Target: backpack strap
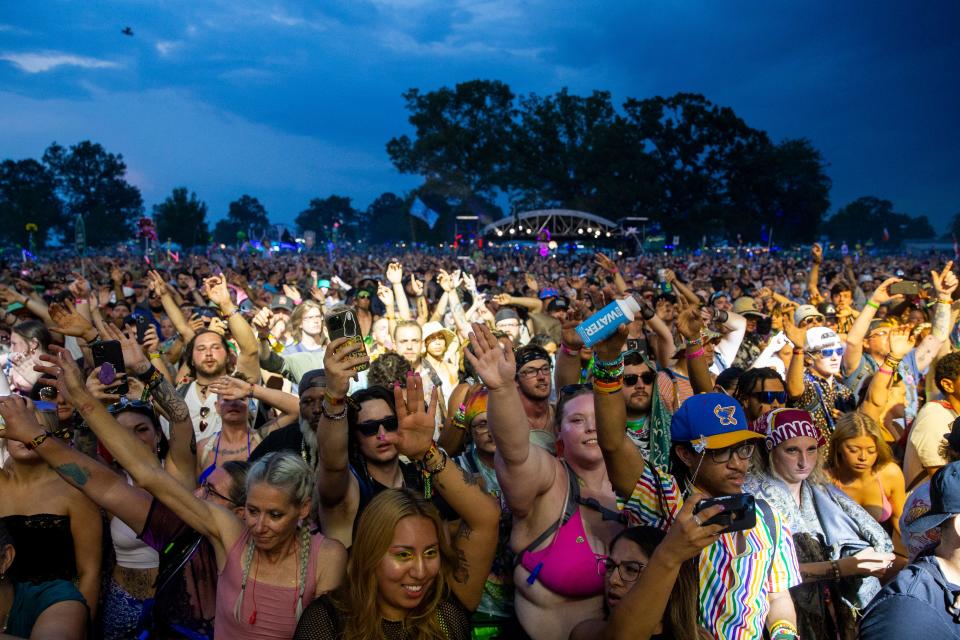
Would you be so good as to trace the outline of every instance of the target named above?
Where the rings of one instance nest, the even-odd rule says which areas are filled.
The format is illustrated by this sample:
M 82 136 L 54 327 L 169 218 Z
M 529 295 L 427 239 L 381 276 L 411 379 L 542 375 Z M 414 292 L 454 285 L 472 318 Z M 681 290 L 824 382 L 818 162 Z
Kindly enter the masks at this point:
M 544 542 L 572 517 L 579 505 L 578 501 L 580 497 L 579 484 L 575 474 L 570 470 L 565 461 L 563 461 L 563 466 L 567 476 L 568 482 L 568 488 L 563 511 L 560 517 L 520 552 L 516 556 L 516 562 L 519 563 L 523 555 L 528 552 L 531 552 Z

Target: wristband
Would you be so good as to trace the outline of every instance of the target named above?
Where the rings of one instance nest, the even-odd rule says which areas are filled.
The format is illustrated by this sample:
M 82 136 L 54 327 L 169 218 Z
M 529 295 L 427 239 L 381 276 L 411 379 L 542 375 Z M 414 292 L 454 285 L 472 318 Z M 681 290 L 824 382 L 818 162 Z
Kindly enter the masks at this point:
M 578 350 L 575 350 L 562 343 L 561 342 L 560 349 L 561 353 L 568 356 L 578 356 L 579 354 Z
M 879 304 L 872 300 L 868 300 L 864 305 L 869 306 L 875 309 L 875 310 L 879 310 Z
M 623 365 L 624 357 L 622 351 L 614 360 L 608 361 L 602 360 L 596 356 L 594 359 L 594 363 L 595 367 L 606 368 L 615 368 Z
M 148 353 L 148 358 L 151 360 L 157 360 L 162 358 L 161 354 L 156 352 L 151 352 L 153 353 Z
M 28 442 L 23 444 L 27 450 L 34 450 L 42 444 L 49 438 L 50 434 L 46 432 L 42 434 L 37 436 Z
M 338 407 L 345 404 L 347 398 L 343 397 L 339 398 L 334 396 L 327 391 L 324 392 L 324 397 L 329 405 L 332 407 Z
M 832 578 L 834 581 L 838 581 L 841 579 L 841 575 L 839 565 L 835 559 L 830 561 L 831 564 Z
M 238 306 L 234 306 L 234 307 L 229 313 L 225 314 L 221 313 L 221 317 L 224 319 L 228 319 L 234 315 L 238 313 L 240 313 L 240 309 Z
M 803 349 L 799 347 L 794 347 L 793 351 L 793 355 L 802 355 L 803 353 Z
M 462 430 L 466 430 L 467 426 L 466 421 L 466 405 L 462 403 L 459 407 L 457 412 L 455 413 L 451 422 L 452 426 L 453 426 Z
M 607 381 L 603 380 L 595 379 L 592 385 L 594 392 L 606 395 L 610 395 L 619 392 L 623 389 L 623 384 L 622 377 L 619 377 L 614 380 Z
M 87 302 L 86 299 L 82 298 L 78 298 L 74 300 L 74 304 L 77 305 L 85 304 Z
M 774 623 L 769 632 L 771 640 L 796 640 L 799 636 L 799 632 L 797 628 L 792 622 L 785 620 L 779 620 Z
M 322 416 L 332 421 L 337 421 L 342 420 L 346 418 L 347 411 L 347 407 L 343 406 L 339 413 L 332 413 L 327 410 L 327 403 L 325 398 L 321 403 L 321 412 Z
M 703 340 L 703 336 L 700 336 L 695 339 L 691 340 L 686 340 L 685 338 L 685 343 L 687 347 L 689 347 L 695 345 L 702 345 Z
M 938 298 L 938 303 L 941 304 L 951 305 L 953 304 L 953 300 L 948 298 L 946 299 L 942 298 Z
M 685 359 L 690 360 L 695 359 L 705 354 L 705 350 L 702 346 L 700 349 L 692 353 L 685 353 Z

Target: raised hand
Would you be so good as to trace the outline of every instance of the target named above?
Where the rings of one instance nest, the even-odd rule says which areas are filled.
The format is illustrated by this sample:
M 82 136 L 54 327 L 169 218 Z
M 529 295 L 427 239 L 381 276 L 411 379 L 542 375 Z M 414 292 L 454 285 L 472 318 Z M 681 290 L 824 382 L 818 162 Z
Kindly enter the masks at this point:
M 492 391 L 514 384 L 516 373 L 516 363 L 513 351 L 501 344 L 486 325 L 474 323 L 472 326 L 473 330 L 470 334 L 470 343 L 469 348 L 465 350 L 464 354 L 485 385 Z
M 222 376 L 211 383 L 209 387 L 210 391 L 219 395 L 222 399 L 229 400 L 236 400 L 245 399 L 251 396 L 253 391 L 254 385 L 251 383 L 235 377 L 229 376 Z
M 56 345 L 49 345 L 49 353 L 39 355 L 40 363 L 34 365 L 34 370 L 44 374 L 39 381 L 56 387 L 60 396 L 76 408 L 80 402 L 88 393 L 82 373 L 68 350 Z
M 116 340 L 120 343 L 123 355 L 124 363 L 127 369 L 137 372 L 142 372 L 149 368 L 149 363 L 146 358 L 142 346 L 137 342 L 135 331 L 131 332 L 124 332 L 110 324 L 105 324 L 103 333 L 101 338 L 105 340 Z
M 529 273 L 525 273 L 524 277 L 525 283 L 527 287 L 535 291 L 539 291 L 539 285 L 536 277 Z
M 699 309 L 692 307 L 683 310 L 677 318 L 677 328 L 681 335 L 688 341 L 697 340 L 701 336 L 704 325 L 702 319 Z
M 807 330 L 796 326 L 792 313 L 787 313 L 782 316 L 783 324 L 783 330 L 786 336 L 796 348 L 803 348 Z
M 419 297 L 423 296 L 424 292 L 424 282 L 416 278 L 414 274 L 410 274 L 410 280 L 411 290 L 415 297 Z
M 206 328 L 206 324 L 203 317 L 196 313 L 195 313 L 190 316 L 188 323 L 190 327 L 195 333 L 202 329 Z
M 464 285 L 468 291 L 475 295 L 477 288 L 475 278 L 471 274 L 464 272 L 462 275 Z
M 509 294 L 504 293 L 500 293 L 493 296 L 493 302 L 501 306 L 505 306 L 510 304 L 511 298 Z
M 92 339 L 96 334 L 96 330 L 90 321 L 77 311 L 72 300 L 66 299 L 61 302 L 51 304 L 49 308 L 50 317 L 54 324 L 53 330 L 65 335 Z
M 889 293 L 889 288 L 892 284 L 903 281 L 901 278 L 893 277 L 885 280 L 876 288 L 871 296 L 871 299 L 875 304 L 880 305 L 885 303 L 892 299 L 897 299 L 902 298 L 902 295 L 891 296 Z
M 394 285 L 402 283 L 403 273 L 403 268 L 401 264 L 397 262 L 392 262 L 388 264 L 386 272 L 386 277 L 389 282 Z
M 935 291 L 936 291 L 939 299 L 944 300 L 950 300 L 958 285 L 958 280 L 956 276 L 952 271 L 953 261 L 949 261 L 941 272 L 931 271 L 931 277 Z
M 822 248 L 818 243 L 814 243 L 811 248 L 811 256 L 813 263 L 818 265 L 822 263 L 823 257 L 823 252 Z
M 628 335 L 628 328 L 626 324 L 621 324 L 611 336 L 596 344 L 592 347 L 595 354 L 599 359 L 606 361 L 611 361 L 616 359 L 621 354 Z M 573 348 L 573 345 L 567 344 L 568 348 Z
M 74 280 L 68 287 L 69 290 L 74 297 L 78 299 L 84 299 L 89 297 L 91 289 L 89 282 L 79 273 L 75 271 L 71 271 L 70 275 Z
M 362 343 L 356 342 L 347 337 L 343 337 L 333 341 L 328 345 L 324 357 L 324 367 L 326 379 L 326 390 L 335 398 L 345 398 L 349 390 L 350 380 L 357 376 L 355 368 L 358 364 L 369 363 L 369 357 L 365 353 L 365 349 Z M 364 352 L 363 360 L 352 355 L 359 352 Z
M 229 307 L 232 303 L 229 290 L 226 284 L 226 279 L 221 272 L 219 275 L 204 279 L 204 285 L 207 297 L 220 308 Z
M 420 460 L 434 443 L 434 437 L 438 399 L 437 387 L 432 390 L 429 406 L 425 410 L 422 379 L 418 373 L 407 372 L 406 397 L 398 384 L 393 387 L 398 425 L 397 432 L 387 432 L 380 436 L 380 440 L 395 445 L 399 453 L 412 460 Z
M 394 297 L 392 289 L 386 286 L 382 283 L 378 283 L 377 291 L 377 295 L 380 301 L 384 304 L 387 309 L 391 309 L 394 302 Z
M 271 321 L 274 314 L 269 307 L 263 307 L 255 314 L 252 320 L 252 323 L 261 338 L 265 338 L 270 331 Z
M 116 373 L 114 380 L 107 384 L 102 383 L 99 378 L 101 367 L 97 367 L 88 374 L 86 381 L 86 387 L 90 394 L 97 400 L 106 404 L 116 402 L 120 400 L 120 394 L 108 392 L 108 389 L 114 388 L 123 382 L 126 377 L 126 373 Z
M 899 326 L 901 327 L 892 328 L 889 333 L 890 351 L 890 355 L 898 360 L 902 360 L 913 347 L 913 342 L 911 338 L 911 330 L 909 326 Z
M 208 329 L 221 335 L 226 335 L 227 331 L 227 325 L 225 321 L 220 318 L 215 317 L 210 319 L 209 323 L 207 326 Z
M 299 291 L 295 286 L 284 284 L 282 288 L 285 295 L 290 298 L 295 302 L 299 303 L 302 299 L 301 295 Z
M 4 423 L 0 428 L 0 437 L 20 442 L 26 443 L 45 432 L 36 417 L 34 406 L 30 400 L 17 395 L 0 396 L 0 415 Z
M 147 280 L 148 288 L 158 296 L 162 296 L 169 293 L 169 288 L 166 282 L 160 274 L 155 270 L 151 270 L 147 272 Z
M 155 325 L 151 322 L 144 333 L 144 340 L 143 347 L 147 352 L 149 354 L 153 353 L 154 354 L 159 353 L 160 349 L 160 340 Z
M 453 280 L 450 274 L 442 269 L 438 271 L 437 281 L 443 291 L 446 292 L 452 291 L 454 287 Z
M 594 261 L 597 266 L 611 274 L 614 274 L 618 272 L 618 268 L 615 262 L 611 258 L 604 254 L 597 252 L 594 256 Z

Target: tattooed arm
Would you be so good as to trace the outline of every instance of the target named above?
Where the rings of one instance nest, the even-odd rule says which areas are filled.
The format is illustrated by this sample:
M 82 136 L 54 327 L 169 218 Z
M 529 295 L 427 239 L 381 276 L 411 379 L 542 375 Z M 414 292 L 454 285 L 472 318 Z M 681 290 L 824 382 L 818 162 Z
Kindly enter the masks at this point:
M 484 491 L 480 477 L 460 468 L 452 459 L 448 459 L 443 469 L 431 478 L 437 492 L 462 518 L 459 530 L 454 540 L 458 561 L 450 587 L 458 599 L 468 610 L 473 611 L 478 606 L 494 555 L 498 537 L 500 510 L 494 498 Z
M 65 480 L 80 491 L 100 507 L 118 517 L 132 529 L 140 534 L 145 526 L 152 501 L 151 495 L 144 490 L 128 484 L 125 479 L 100 462 L 74 449 L 56 437 L 49 437 L 34 451 Z M 0 402 L 0 412 L 8 425 L 3 435 L 8 439 L 26 443 L 46 432 L 37 420 L 32 409 L 22 399 L 9 396 Z

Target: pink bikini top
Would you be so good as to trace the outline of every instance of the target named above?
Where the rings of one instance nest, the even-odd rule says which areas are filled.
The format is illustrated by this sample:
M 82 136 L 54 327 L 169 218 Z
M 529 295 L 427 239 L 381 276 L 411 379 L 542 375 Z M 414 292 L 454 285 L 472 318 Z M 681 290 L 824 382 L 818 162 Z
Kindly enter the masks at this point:
M 605 558 L 605 554 L 597 554 L 592 550 L 584 528 L 580 507 L 584 506 L 600 512 L 605 520 L 611 519 L 623 522 L 623 514 L 601 506 L 595 499 L 583 499 L 580 495 L 578 478 L 564 462 L 569 481 L 569 485 L 564 512 L 561 517 L 535 540 L 521 553 L 519 562 L 530 574 L 526 582 L 531 585 L 539 580 L 544 587 L 563 597 L 580 599 L 603 594 L 604 578 L 597 569 L 598 561 Z M 555 533 L 555 536 L 548 546 L 536 551 L 532 551 Z

